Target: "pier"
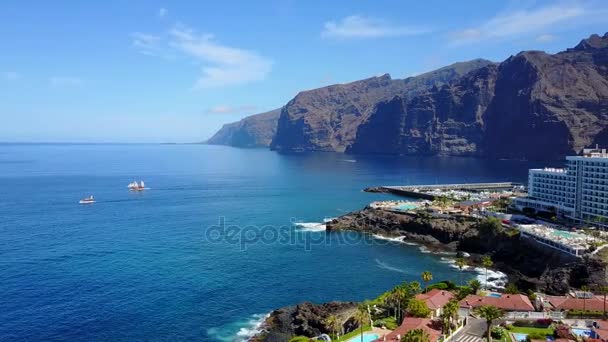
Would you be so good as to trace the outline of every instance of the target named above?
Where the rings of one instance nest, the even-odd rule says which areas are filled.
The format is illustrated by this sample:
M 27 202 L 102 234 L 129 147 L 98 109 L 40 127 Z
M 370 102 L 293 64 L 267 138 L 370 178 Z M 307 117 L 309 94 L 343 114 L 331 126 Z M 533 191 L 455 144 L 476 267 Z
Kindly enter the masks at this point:
M 377 192 L 385 192 L 408 197 L 415 198 L 419 198 L 433 200 L 436 196 L 427 192 L 441 190 L 445 191 L 449 190 L 468 191 L 473 192 L 488 191 L 510 190 L 517 186 L 521 186 L 523 184 L 512 182 L 499 182 L 495 183 L 475 183 L 453 184 L 421 185 L 395 186 L 382 186 L 373 189 Z

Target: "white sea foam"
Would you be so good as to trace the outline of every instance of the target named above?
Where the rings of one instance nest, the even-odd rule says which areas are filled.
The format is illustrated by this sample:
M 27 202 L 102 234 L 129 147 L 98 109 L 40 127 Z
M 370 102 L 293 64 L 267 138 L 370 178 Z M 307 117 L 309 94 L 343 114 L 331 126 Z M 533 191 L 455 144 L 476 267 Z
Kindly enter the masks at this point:
M 484 287 L 494 288 L 498 289 L 502 289 L 506 286 L 508 279 L 507 275 L 505 273 L 495 270 L 488 269 L 487 274 L 488 281 L 486 285 L 486 273 L 485 268 L 480 267 L 476 267 L 465 265 L 462 270 L 464 272 L 471 272 L 476 273 L 476 279 L 480 281 Z M 440 262 L 448 264 L 452 268 L 459 270 L 461 269 L 455 264 L 455 259 L 442 257 Z
M 326 226 L 325 222 L 297 222 L 293 224 L 298 228 L 303 231 L 317 232 L 324 231 L 326 230 Z
M 484 268 L 480 267 L 477 267 L 473 269 L 478 274 L 476 278 L 485 286 L 489 288 L 493 288 L 502 289 L 506 286 L 508 279 L 507 275 L 505 273 L 495 270 L 488 269 L 487 274 L 487 278 L 488 280 L 486 284 L 486 272 Z
M 251 319 L 248 322 L 248 326 L 242 327 L 238 331 L 234 340 L 243 342 L 247 341 L 252 337 L 257 334 L 261 332 L 261 327 L 264 322 L 269 316 L 269 314 L 259 314 L 257 315 L 253 315 Z
M 342 159 L 341 161 L 345 162 L 356 163 L 357 161 L 353 159 Z
M 375 239 L 388 241 L 400 243 L 405 243 L 404 238 L 403 236 L 395 237 L 389 237 L 377 234 L 373 234 L 373 236 Z
M 268 318 L 270 314 L 254 314 L 247 319 L 234 322 L 224 326 L 211 328 L 207 330 L 207 334 L 214 340 L 225 342 L 244 342 L 249 340 L 249 339 L 262 331 L 261 327 L 264 321 Z

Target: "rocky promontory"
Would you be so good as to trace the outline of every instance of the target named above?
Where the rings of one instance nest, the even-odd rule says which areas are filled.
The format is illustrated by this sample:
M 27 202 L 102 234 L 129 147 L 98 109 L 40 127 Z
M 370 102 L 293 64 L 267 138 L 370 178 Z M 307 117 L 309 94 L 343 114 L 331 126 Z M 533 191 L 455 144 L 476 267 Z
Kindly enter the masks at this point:
M 305 302 L 297 305 L 281 308 L 273 311 L 261 326 L 261 332 L 252 339 L 252 341 L 281 342 L 287 341 L 294 336 L 317 336 L 323 333 L 332 330 L 325 324 L 327 317 L 333 315 L 343 322 L 342 325 L 345 331 L 351 331 L 358 326 L 348 319 L 357 311 L 357 303 L 353 302 L 332 302 L 321 304 L 314 304 L 309 302 Z
M 327 231 L 344 230 L 351 230 L 391 237 L 402 237 L 406 240 L 420 243 L 435 249 L 470 253 L 473 263 L 483 255 L 490 255 L 495 263 L 495 267 L 509 276 L 509 280 L 517 285 L 520 289 L 535 289 L 551 294 L 564 294 L 572 288 L 579 288 L 584 285 L 592 286 L 603 284 L 605 262 L 595 257 L 576 258 L 538 244 L 532 240 L 520 238 L 518 231 L 503 229 L 494 230 L 485 221 L 466 216 L 446 215 L 433 215 L 424 211 L 415 213 L 398 213 L 380 209 L 367 208 L 347 214 L 327 223 Z

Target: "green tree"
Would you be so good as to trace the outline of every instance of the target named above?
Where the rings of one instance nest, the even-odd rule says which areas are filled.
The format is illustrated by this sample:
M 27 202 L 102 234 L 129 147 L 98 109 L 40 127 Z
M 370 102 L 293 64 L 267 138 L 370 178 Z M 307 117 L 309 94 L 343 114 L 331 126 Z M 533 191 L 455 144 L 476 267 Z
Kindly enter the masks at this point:
M 421 275 L 421 277 L 423 281 L 425 284 L 425 292 L 426 292 L 428 285 L 429 282 L 433 280 L 433 277 L 431 272 L 429 271 L 424 271 Z
M 409 302 L 407 308 L 407 310 L 410 315 L 414 317 L 425 318 L 429 317 L 431 313 L 431 311 L 423 300 L 415 299 L 417 298 L 412 298 Z
M 369 314 L 367 310 L 361 307 L 355 312 L 355 313 L 353 317 L 354 322 L 359 326 L 360 330 L 361 342 L 363 342 L 363 330 L 365 325 L 369 323 L 370 319 Z
M 512 283 L 510 283 L 506 286 L 505 291 L 508 294 L 518 294 L 519 292 L 519 290 L 516 284 Z
M 480 290 L 482 285 L 480 281 L 477 279 L 473 279 L 469 281 L 469 285 L 473 294 L 477 294 L 479 290 Z
M 397 322 L 401 321 L 402 317 L 402 308 L 405 301 L 408 297 L 408 291 L 400 286 L 398 286 L 391 290 L 387 298 L 387 302 L 392 308 L 394 312 L 394 317 Z
M 335 315 L 330 315 L 325 319 L 324 323 L 328 330 L 332 332 L 334 334 L 333 338 L 337 340 L 340 332 L 342 328 L 342 323 L 339 318 Z
M 482 258 L 482 264 L 485 269 L 485 288 L 488 289 L 488 269 L 492 267 L 494 263 L 493 262 L 490 256 L 487 255 Z
M 581 288 L 581 291 L 586 292 L 583 295 L 583 312 L 587 311 L 586 310 L 586 304 L 587 292 L 589 292 L 589 287 L 585 285 L 584 284 Z
M 401 338 L 401 342 L 430 342 L 430 337 L 427 331 L 423 329 L 414 329 L 409 331 Z
M 457 300 L 452 299 L 442 308 L 441 317 L 442 327 L 443 333 L 449 335 L 454 324 L 458 319 L 458 315 L 459 305 Z
M 486 335 L 488 341 L 492 342 L 491 331 L 493 321 L 502 318 L 504 315 L 503 311 L 493 306 L 485 305 L 486 306 L 481 306 L 474 309 L 473 312 L 481 318 L 486 320 L 487 328 Z
M 412 295 L 415 295 L 419 293 L 421 289 L 420 283 L 416 281 L 411 281 L 409 285 L 410 292 L 411 290 Z
M 460 271 L 459 276 L 459 282 L 462 286 L 462 272 L 464 268 L 467 264 L 466 259 L 459 257 L 460 258 L 456 258 L 455 263 L 457 267 L 458 267 Z
M 502 223 L 498 218 L 492 217 L 488 217 L 482 221 L 478 226 L 478 230 L 483 234 L 496 235 L 500 233 L 504 230 Z

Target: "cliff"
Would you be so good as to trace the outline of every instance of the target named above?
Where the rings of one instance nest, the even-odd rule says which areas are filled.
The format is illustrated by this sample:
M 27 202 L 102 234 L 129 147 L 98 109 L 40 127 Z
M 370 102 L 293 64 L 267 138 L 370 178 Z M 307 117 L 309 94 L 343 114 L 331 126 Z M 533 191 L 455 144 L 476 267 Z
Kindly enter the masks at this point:
M 212 137 L 206 141 L 207 144 L 218 145 L 226 145 L 238 147 L 268 147 L 276 132 L 278 118 L 282 109 L 276 109 L 271 111 L 247 117 L 237 122 L 226 124 L 216 133 Z
M 427 91 L 411 98 L 400 96 L 381 102 L 361 125 L 353 144 L 345 150 L 350 153 L 366 153 L 450 155 L 469 155 L 496 158 L 509 158 L 542 160 L 559 159 L 566 155 L 576 154 L 589 145 L 608 143 L 608 33 L 602 37 L 594 35 L 580 43 L 574 48 L 553 55 L 537 51 L 522 52 L 497 65 L 485 66 L 443 86 L 434 86 Z
M 490 64 L 487 60 L 478 59 L 473 61 L 457 63 L 431 72 L 401 80 L 393 80 L 388 74 L 346 84 L 340 84 L 302 92 L 284 106 L 279 119 L 276 135 L 271 144 L 271 148 L 280 151 L 329 151 L 344 152 L 354 141 L 360 124 L 366 120 L 378 102 L 392 98 L 397 95 L 414 96 L 426 90 L 429 86 L 440 85 L 453 80 L 471 71 Z

